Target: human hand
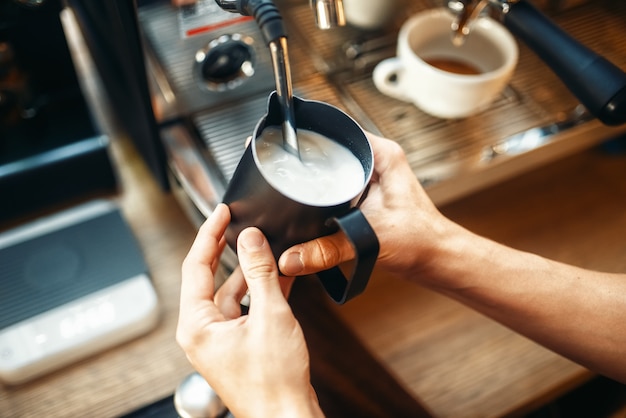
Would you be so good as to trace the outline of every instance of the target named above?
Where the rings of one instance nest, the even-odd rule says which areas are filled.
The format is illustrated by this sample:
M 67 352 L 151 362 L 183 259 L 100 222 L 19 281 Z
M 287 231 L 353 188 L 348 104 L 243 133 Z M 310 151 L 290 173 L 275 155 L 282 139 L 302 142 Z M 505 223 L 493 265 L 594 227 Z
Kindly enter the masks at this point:
M 389 271 L 403 275 L 422 272 L 426 269 L 438 240 L 443 238 L 448 227 L 452 225 L 436 208 L 420 184 L 409 165 L 403 150 L 396 142 L 367 133 L 374 152 L 374 173 L 366 199 L 362 203 L 360 208 L 377 235 L 380 245 L 380 250 L 377 265 Z M 342 231 L 337 233 L 294 246 L 284 252 L 279 259 L 279 267 L 282 274 L 295 275 L 303 275 L 318 272 L 354 258 L 354 250 Z
M 229 279 L 245 281 L 251 297 L 249 313 L 245 316 L 236 316 L 241 293 L 244 287 L 237 283 L 224 287 L 215 295 L 214 275 L 225 243 L 224 232 L 230 220 L 230 214 L 226 205 L 220 204 L 202 226 L 183 264 L 179 321 L 176 337 L 192 365 L 218 394 L 236 417 L 267 416 L 321 416 L 315 393 L 310 383 L 309 357 L 302 331 L 286 300 L 279 282 L 278 271 L 267 240 L 257 228 L 249 228 L 241 232 L 238 241 L 238 253 L 241 270 Z

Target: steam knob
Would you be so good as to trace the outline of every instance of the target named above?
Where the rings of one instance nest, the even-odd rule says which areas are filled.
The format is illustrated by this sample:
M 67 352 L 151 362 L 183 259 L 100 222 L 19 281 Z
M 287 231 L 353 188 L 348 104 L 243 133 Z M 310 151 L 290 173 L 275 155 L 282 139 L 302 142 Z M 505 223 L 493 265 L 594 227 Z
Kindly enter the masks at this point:
M 232 417 L 229 413 L 227 416 L 227 408 L 219 397 L 202 376 L 195 372 L 185 378 L 178 386 L 174 395 L 174 406 L 181 418 L 211 418 Z

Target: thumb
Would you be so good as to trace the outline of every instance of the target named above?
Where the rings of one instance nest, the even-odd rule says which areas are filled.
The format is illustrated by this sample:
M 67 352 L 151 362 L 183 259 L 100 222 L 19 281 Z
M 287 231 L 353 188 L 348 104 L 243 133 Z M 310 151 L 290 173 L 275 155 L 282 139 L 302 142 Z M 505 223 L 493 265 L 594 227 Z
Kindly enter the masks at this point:
M 333 234 L 321 237 L 311 241 L 296 245 L 288 249 L 280 256 L 278 265 L 282 274 L 289 276 L 297 276 L 316 273 L 338 265 L 355 257 L 354 249 L 349 241 L 343 232 L 340 231 Z
M 254 227 L 250 227 L 243 230 L 238 237 L 237 250 L 241 269 L 249 290 L 252 302 L 250 309 L 264 309 L 265 304 L 273 304 L 280 303 L 279 301 L 285 302 L 278 278 L 278 269 L 268 241 L 260 230 Z

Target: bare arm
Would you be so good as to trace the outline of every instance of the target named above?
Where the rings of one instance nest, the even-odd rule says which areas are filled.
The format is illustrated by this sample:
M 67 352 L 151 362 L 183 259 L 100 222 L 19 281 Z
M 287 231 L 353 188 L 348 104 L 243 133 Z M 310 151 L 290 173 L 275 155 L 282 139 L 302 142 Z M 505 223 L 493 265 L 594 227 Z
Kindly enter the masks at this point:
M 626 275 L 601 273 L 570 266 L 510 248 L 476 235 L 447 219 L 436 209 L 415 177 L 398 145 L 391 141 L 370 135 L 375 154 L 376 175 L 368 195 L 361 208 L 377 234 L 381 245 L 378 266 L 414 282 L 442 293 L 475 309 L 545 346 L 593 370 L 626 383 L 626 290 Z M 338 234 L 296 246 L 286 251 L 278 262 L 283 274 L 300 275 L 318 271 L 352 258 L 352 249 L 342 235 Z
M 449 231 L 436 256 L 440 260 L 422 278 L 429 278 L 425 284 L 423 279 L 418 281 L 471 307 L 552 350 L 597 372 L 626 383 L 626 276 L 591 271 L 549 260 L 536 255 L 512 249 L 475 235 L 459 228 Z

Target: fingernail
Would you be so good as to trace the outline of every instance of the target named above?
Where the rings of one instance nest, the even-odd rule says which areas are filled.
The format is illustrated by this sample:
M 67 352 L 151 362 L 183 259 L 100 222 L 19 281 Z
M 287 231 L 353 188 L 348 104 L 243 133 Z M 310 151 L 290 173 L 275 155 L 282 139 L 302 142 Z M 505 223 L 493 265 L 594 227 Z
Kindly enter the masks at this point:
M 259 230 L 255 229 L 247 229 L 242 231 L 239 238 L 239 241 L 243 248 L 250 250 L 261 248 L 264 244 L 264 238 L 262 234 Z
M 300 252 L 291 252 L 284 258 L 284 262 L 281 269 L 282 273 L 286 275 L 296 275 L 302 271 L 304 267 L 302 261 Z

